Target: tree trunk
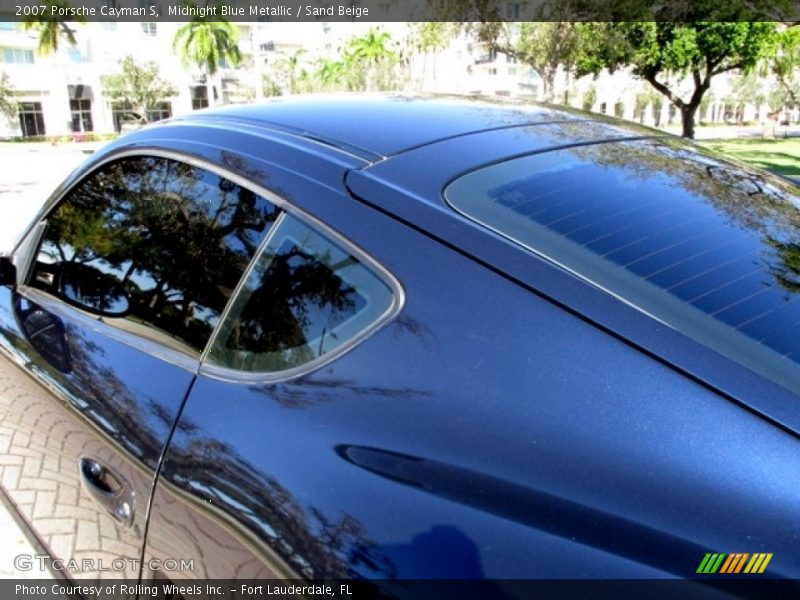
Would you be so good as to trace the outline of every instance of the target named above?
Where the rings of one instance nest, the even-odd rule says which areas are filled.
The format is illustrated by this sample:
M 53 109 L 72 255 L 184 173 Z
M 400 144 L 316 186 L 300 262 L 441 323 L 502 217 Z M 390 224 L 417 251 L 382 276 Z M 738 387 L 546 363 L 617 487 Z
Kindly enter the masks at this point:
M 543 96 L 544 102 L 549 103 L 554 103 L 554 75 L 550 75 L 546 73 L 544 77 L 542 77 L 543 89 Z
M 694 139 L 695 131 L 695 117 L 699 104 L 693 104 L 689 103 L 682 106 L 680 108 L 682 120 L 682 136 L 689 139 Z
M 689 139 L 694 139 L 695 116 L 705 93 L 710 88 L 711 75 L 710 71 L 703 77 L 699 71 L 694 71 L 692 74 L 695 85 L 695 89 L 689 102 L 684 101 L 678 96 L 666 85 L 660 82 L 656 79 L 657 71 L 652 70 L 644 72 L 643 76 L 654 88 L 668 99 L 680 110 L 682 119 L 682 136 Z

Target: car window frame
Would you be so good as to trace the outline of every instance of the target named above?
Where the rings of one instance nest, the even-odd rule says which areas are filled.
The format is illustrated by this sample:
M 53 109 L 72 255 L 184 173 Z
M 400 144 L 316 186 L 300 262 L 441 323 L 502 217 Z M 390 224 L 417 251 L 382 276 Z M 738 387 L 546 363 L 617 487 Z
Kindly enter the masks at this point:
M 517 238 L 504 228 L 479 218 L 461 206 L 448 195 L 454 185 L 482 171 L 513 162 L 571 150 L 572 146 L 561 146 L 518 154 L 475 165 L 452 176 L 441 186 L 441 200 L 449 209 L 467 221 L 513 244 L 527 253 L 540 259 L 602 293 L 663 326 L 742 369 L 796 396 L 800 388 L 794 375 L 800 363 L 779 364 L 777 369 L 771 364 L 777 351 L 746 342 L 747 346 L 736 339 L 736 345 L 726 345 L 726 339 L 730 334 L 730 328 L 721 321 L 715 321 L 711 314 L 689 313 L 677 326 L 674 320 L 667 320 L 647 307 L 619 291 L 624 286 L 611 286 L 590 276 L 585 270 L 575 268 L 564 259 L 564 251 L 560 256 L 544 248 L 544 244 L 533 244 Z M 643 143 L 672 145 L 671 141 L 663 136 L 641 138 L 623 138 L 582 144 L 578 146 L 598 145 L 612 143 L 619 144 Z M 729 162 L 730 167 L 740 172 L 753 171 L 741 163 Z M 707 152 L 686 145 L 684 140 L 684 148 L 706 158 Z M 538 234 L 551 236 L 554 241 L 561 236 L 555 231 L 543 231 Z M 566 251 L 584 253 L 584 249 L 575 244 L 575 251 L 565 244 Z M 787 179 L 772 173 L 762 172 L 771 178 Z M 722 156 L 712 156 L 715 162 L 726 162 Z M 682 364 L 669 358 L 670 364 Z M 665 290 L 653 290 L 653 294 L 660 293 Z M 540 225 L 541 230 L 546 230 L 548 226 Z
M 401 312 L 406 301 L 405 290 L 397 278 L 370 254 L 333 228 L 312 215 L 250 181 L 243 178 L 256 193 L 268 193 L 264 197 L 278 206 L 282 211 L 262 241 L 232 294 L 201 356 L 199 374 L 217 380 L 235 383 L 278 383 L 299 377 L 326 365 L 348 352 L 388 324 Z M 238 297 L 283 219 L 285 214 L 289 214 L 355 258 L 366 268 L 374 273 L 391 290 L 391 303 L 380 316 L 343 343 L 329 352 L 300 365 L 279 371 L 245 371 L 211 363 L 207 359 L 213 344 L 227 320 Z
M 341 356 L 383 327 L 401 311 L 405 303 L 405 291 L 395 276 L 365 251 L 330 226 L 254 181 L 210 161 L 180 152 L 153 146 L 143 146 L 109 153 L 66 186 L 57 190 L 38 213 L 14 251 L 14 261 L 17 268 L 17 292 L 56 314 L 76 320 L 83 326 L 117 341 L 190 371 L 222 381 L 251 383 L 261 382 L 266 383 L 292 379 L 319 368 Z M 232 182 L 267 200 L 280 211 L 276 219 L 268 228 L 220 314 L 218 321 L 198 356 L 193 356 L 154 340 L 124 329 L 47 292 L 26 284 L 33 268 L 33 263 L 41 245 L 47 219 L 66 200 L 70 193 L 109 164 L 127 158 L 145 158 L 149 157 L 169 159 L 202 169 Z M 349 253 L 385 283 L 390 288 L 392 301 L 386 311 L 361 331 L 330 352 L 293 368 L 274 372 L 248 372 L 207 362 L 209 352 L 249 276 L 257 264 L 272 234 L 286 213 L 290 214 L 322 236 Z
M 366 338 L 394 317 L 402 308 L 401 304 L 404 297 L 402 288 L 386 270 L 387 278 L 379 270 L 384 268 L 368 255 L 356 250 L 354 245 L 337 234 L 328 234 L 319 227 L 312 225 L 292 211 L 284 211 L 278 217 L 257 250 L 251 263 L 243 275 L 216 327 L 203 355 L 202 372 L 216 379 L 245 382 L 284 381 L 315 369 L 336 358 Z M 209 362 L 211 350 L 226 325 L 240 295 L 254 270 L 259 267 L 260 259 L 276 235 L 285 233 L 280 226 L 287 220 L 287 215 L 293 217 L 302 225 L 356 259 L 361 267 L 369 271 L 389 289 L 391 301 L 385 310 L 376 318 L 371 320 L 366 326 L 359 328 L 342 343 L 327 352 L 299 365 L 285 369 L 273 371 L 246 371 Z M 397 285 L 396 289 L 389 281 L 394 280 Z

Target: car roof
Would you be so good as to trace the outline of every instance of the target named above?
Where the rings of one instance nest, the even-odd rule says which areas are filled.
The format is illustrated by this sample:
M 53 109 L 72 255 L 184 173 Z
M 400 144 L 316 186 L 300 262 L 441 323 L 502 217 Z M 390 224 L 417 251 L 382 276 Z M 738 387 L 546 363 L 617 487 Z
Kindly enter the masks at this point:
M 584 114 L 579 111 L 562 110 L 526 102 L 490 102 L 483 98 L 398 94 L 362 94 L 312 95 L 279 99 L 248 105 L 237 105 L 195 112 L 183 119 L 218 121 L 235 120 L 291 133 L 327 144 L 369 160 L 376 160 L 440 141 L 484 131 L 554 123 L 584 121 L 603 122 L 602 116 Z

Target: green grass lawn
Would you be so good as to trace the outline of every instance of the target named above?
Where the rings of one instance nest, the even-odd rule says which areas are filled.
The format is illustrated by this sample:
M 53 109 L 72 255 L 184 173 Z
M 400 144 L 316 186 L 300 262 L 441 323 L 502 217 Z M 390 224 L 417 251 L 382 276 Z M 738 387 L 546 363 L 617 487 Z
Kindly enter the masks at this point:
M 776 140 L 748 139 L 725 140 L 702 142 L 702 145 L 744 162 L 787 176 L 800 179 L 800 138 L 789 138 Z

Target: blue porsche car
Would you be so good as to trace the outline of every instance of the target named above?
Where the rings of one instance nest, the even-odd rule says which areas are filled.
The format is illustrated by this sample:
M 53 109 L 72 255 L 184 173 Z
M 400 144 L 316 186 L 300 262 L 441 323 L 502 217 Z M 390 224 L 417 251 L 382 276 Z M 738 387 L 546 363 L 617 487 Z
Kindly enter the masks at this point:
M 44 548 L 49 567 L 73 581 L 119 577 L 135 581 L 248 580 L 370 581 L 391 595 L 391 582 L 418 580 L 696 579 L 700 581 L 800 579 L 800 196 L 795 183 L 732 163 L 673 136 L 593 115 L 548 107 L 399 95 L 374 97 L 314 97 L 202 111 L 145 127 L 102 148 L 62 184 L 0 267 L 0 430 L 2 489 Z

